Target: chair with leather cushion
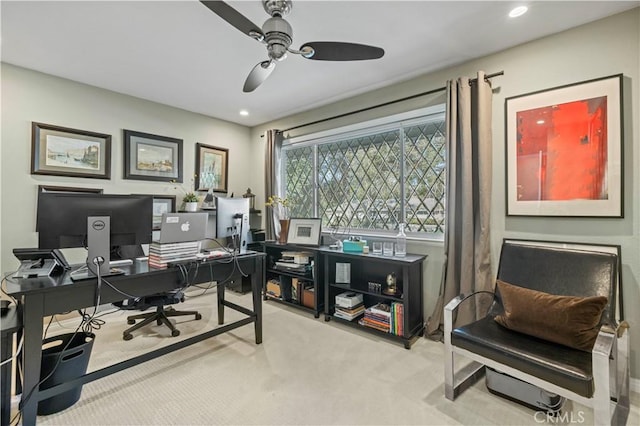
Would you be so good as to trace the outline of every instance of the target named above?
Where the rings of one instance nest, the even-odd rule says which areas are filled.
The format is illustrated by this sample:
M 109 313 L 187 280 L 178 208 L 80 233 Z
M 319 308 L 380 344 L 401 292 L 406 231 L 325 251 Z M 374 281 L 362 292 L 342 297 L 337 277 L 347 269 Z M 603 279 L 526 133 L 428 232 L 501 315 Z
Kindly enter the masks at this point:
M 170 317 L 185 316 L 193 315 L 197 321 L 202 318 L 200 313 L 196 311 L 179 311 L 166 306 L 184 302 L 184 294 L 181 289 L 177 291 L 142 297 L 127 305 L 127 309 L 134 309 L 145 310 L 151 307 L 155 307 L 155 311 L 128 316 L 127 321 L 128 324 L 135 324 L 123 332 L 123 340 L 129 340 L 133 338 L 132 332 L 154 322 L 158 325 L 166 325 L 171 331 L 171 336 L 175 337 L 180 335 L 180 332 L 169 319 Z M 143 320 L 136 324 L 136 320 Z
M 619 260 L 619 247 L 575 244 L 512 241 L 503 241 L 498 270 L 496 288 L 491 306 L 487 315 L 469 324 L 454 325 L 455 313 L 463 303 L 476 295 L 460 295 L 447 304 L 444 315 L 445 353 L 445 397 L 453 400 L 483 374 L 486 366 L 593 409 L 595 424 L 625 424 L 629 408 L 629 333 L 625 331 L 627 325 L 622 319 L 622 303 L 617 304 L 620 284 Z M 457 372 L 453 366 L 456 353 L 474 361 Z

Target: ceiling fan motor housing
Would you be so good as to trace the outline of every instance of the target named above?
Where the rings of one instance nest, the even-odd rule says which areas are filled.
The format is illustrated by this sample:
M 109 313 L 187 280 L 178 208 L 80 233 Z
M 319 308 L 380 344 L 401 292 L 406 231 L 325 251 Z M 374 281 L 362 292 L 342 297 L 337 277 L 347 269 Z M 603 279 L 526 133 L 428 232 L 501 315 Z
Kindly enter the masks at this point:
M 268 19 L 263 25 L 262 30 L 265 35 L 265 41 L 268 46 L 268 54 L 271 59 L 280 61 L 286 57 L 287 49 L 292 44 L 292 29 L 288 22 L 280 17 L 276 16 Z

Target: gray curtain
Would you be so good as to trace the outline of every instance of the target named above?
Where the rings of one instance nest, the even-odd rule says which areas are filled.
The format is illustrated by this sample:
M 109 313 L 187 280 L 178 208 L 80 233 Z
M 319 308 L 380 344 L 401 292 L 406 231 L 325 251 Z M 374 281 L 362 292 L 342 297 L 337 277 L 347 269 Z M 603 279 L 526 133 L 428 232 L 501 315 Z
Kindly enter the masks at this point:
M 493 285 L 490 248 L 490 220 L 492 161 L 492 89 L 483 72 L 479 70 L 476 81 L 471 82 L 467 77 L 447 82 L 447 111 L 446 115 L 447 165 L 446 224 L 445 234 L 443 278 L 436 307 L 427 324 L 427 335 L 435 339 L 441 339 L 443 328 L 443 308 L 450 300 L 461 294 L 467 295 L 480 290 L 492 291 Z M 456 318 L 456 324 L 466 324 L 484 315 L 488 301 L 483 297 L 466 301 L 461 307 Z M 475 300 L 486 303 L 476 304 Z
M 268 130 L 266 134 L 265 159 L 265 201 L 272 195 L 280 195 L 280 174 L 281 152 L 283 137 L 281 133 L 277 130 Z M 265 228 L 267 240 L 274 240 L 279 233 L 280 229 L 279 222 L 276 221 L 271 208 L 265 207 Z

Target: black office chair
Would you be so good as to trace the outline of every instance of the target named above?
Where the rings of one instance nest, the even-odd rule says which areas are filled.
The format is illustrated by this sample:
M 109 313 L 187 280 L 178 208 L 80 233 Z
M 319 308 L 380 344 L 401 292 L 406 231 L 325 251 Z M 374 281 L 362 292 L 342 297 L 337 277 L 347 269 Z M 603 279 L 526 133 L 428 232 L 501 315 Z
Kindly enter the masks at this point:
M 171 331 L 171 335 L 175 337 L 180 335 L 180 331 L 170 322 L 169 317 L 194 315 L 196 320 L 200 320 L 203 317 L 196 311 L 177 311 L 170 307 L 164 308 L 168 305 L 176 304 L 184 301 L 184 294 L 182 290 L 175 290 L 175 291 L 137 298 L 114 303 L 114 305 L 121 309 L 132 310 L 146 310 L 152 307 L 156 307 L 155 312 L 149 312 L 133 315 L 127 317 L 127 324 L 134 325 L 123 332 L 123 340 L 131 340 L 133 337 L 132 332 L 155 321 L 157 325 L 165 324 Z M 111 259 L 133 259 L 140 256 L 144 256 L 144 252 L 141 246 L 137 245 L 113 247 L 111 253 Z M 139 319 L 144 320 L 136 324 Z
M 131 340 L 133 337 L 132 332 L 155 321 L 157 325 L 165 324 L 171 331 L 171 335 L 175 337 L 180 335 L 180 331 L 170 322 L 169 317 L 194 315 L 196 320 L 200 320 L 203 317 L 196 311 L 177 311 L 170 307 L 164 308 L 168 305 L 176 304 L 184 301 L 184 294 L 181 289 L 173 292 L 147 296 L 137 299 L 130 305 L 127 305 L 127 309 L 136 309 L 145 310 L 151 307 L 156 307 L 155 312 L 150 312 L 134 315 L 127 317 L 127 324 L 135 324 L 123 332 L 123 340 Z M 136 324 L 139 319 L 144 320 Z

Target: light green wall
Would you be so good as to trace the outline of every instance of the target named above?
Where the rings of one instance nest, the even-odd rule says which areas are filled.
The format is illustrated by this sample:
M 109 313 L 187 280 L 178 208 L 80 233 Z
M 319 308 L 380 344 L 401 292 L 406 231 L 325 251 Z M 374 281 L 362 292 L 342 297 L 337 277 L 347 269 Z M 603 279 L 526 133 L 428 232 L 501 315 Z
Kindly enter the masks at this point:
M 504 71 L 504 76 L 494 78 L 493 121 L 492 248 L 495 269 L 502 239 L 506 237 L 545 240 L 577 241 L 622 245 L 623 280 L 626 318 L 631 323 L 632 361 L 632 377 L 640 378 L 640 311 L 635 307 L 640 297 L 640 200 L 640 150 L 639 133 L 640 121 L 640 8 L 630 11 L 434 73 L 429 74 L 320 108 L 287 117 L 252 129 L 252 142 L 263 145 L 260 135 L 267 129 L 284 129 L 442 87 L 448 79 L 464 76 L 473 76 L 478 69 L 490 73 Z M 504 101 L 507 97 L 619 73 L 625 74 L 624 143 L 625 219 L 578 219 L 505 217 L 505 176 Z M 413 242 L 409 246 L 410 251 L 425 253 L 429 255 L 425 273 L 425 318 L 431 314 L 439 288 L 443 258 L 442 243 Z M 398 105 L 382 108 L 326 123 L 297 130 L 291 137 L 414 109 L 433 101 L 428 97 Z M 255 153 L 255 169 L 263 171 L 263 152 Z M 425 46 L 424 51 L 415 53 L 429 55 L 429 46 Z
M 190 178 L 195 172 L 195 146 L 197 142 L 229 149 L 229 190 L 238 195 L 243 194 L 250 185 L 250 173 L 245 160 L 250 154 L 250 131 L 247 127 L 63 79 L 3 63 L 2 67 L 1 168 L 1 271 L 15 270 L 17 263 L 11 252 L 14 247 L 37 247 L 35 221 L 37 188 L 39 184 L 103 188 L 105 193 L 180 194 L 170 183 L 123 179 L 123 146 L 122 133 L 126 129 L 183 139 L 183 164 L 184 188 L 190 187 Z M 111 180 L 34 175 L 30 175 L 31 125 L 33 121 L 112 135 L 112 165 Z

